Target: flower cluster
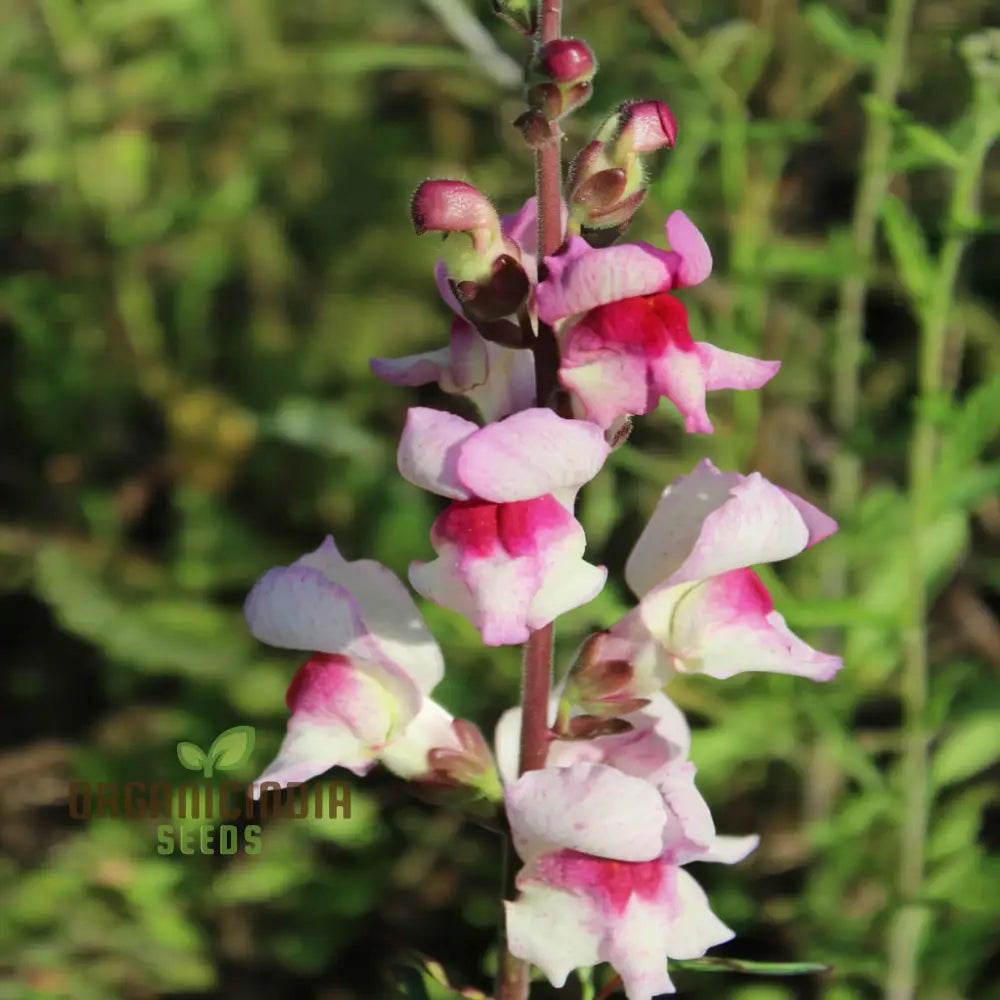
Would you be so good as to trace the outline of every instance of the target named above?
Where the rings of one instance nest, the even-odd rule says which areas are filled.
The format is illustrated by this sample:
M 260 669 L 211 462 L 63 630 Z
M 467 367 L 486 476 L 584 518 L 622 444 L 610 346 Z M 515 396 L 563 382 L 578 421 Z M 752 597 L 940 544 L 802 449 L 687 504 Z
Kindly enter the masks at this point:
M 706 460 L 667 487 L 626 564 L 626 581 L 638 600 L 632 610 L 587 640 L 551 705 L 545 767 L 518 775 L 519 710 L 505 713 L 497 728 L 494 754 L 474 725 L 454 718 L 431 698 L 445 662 L 406 588 L 388 569 L 370 560 L 345 561 L 330 537 L 314 552 L 264 575 L 246 600 L 246 616 L 254 635 L 266 643 L 312 654 L 290 683 L 288 735 L 261 780 L 303 781 L 337 765 L 362 776 L 379 761 L 403 778 L 464 789 L 501 807 L 521 862 L 517 898 L 506 903 L 508 947 L 560 987 L 573 969 L 609 962 L 632 1000 L 672 991 L 667 960 L 696 957 L 732 936 L 685 867 L 695 861 L 737 862 L 754 848 L 756 837 L 720 837 L 695 782 L 687 723 L 663 690 L 677 672 L 725 678 L 744 671 L 771 671 L 827 681 L 840 667 L 840 659 L 815 651 L 790 632 L 752 566 L 788 558 L 833 533 L 837 524 L 810 504 L 758 475 L 723 472 Z M 458 249 L 436 266 L 437 287 L 453 315 L 448 345 L 427 354 L 371 361 L 379 378 L 406 387 L 432 382 L 475 405 L 479 421 L 424 407 L 410 408 L 398 447 L 398 471 L 411 483 L 444 499 L 429 538 L 437 559 L 411 564 L 409 579 L 418 594 L 469 619 L 487 646 L 514 644 L 600 593 L 608 572 L 584 560 L 586 537 L 573 512 L 579 490 L 598 475 L 627 422 L 669 400 L 691 433 L 711 433 L 706 392 L 760 387 L 776 373 L 780 363 L 745 357 L 693 339 L 680 292 L 707 279 L 713 260 L 699 229 L 679 210 L 666 219 L 666 250 L 644 243 L 609 245 L 645 196 L 639 154 L 674 144 L 676 127 L 670 110 L 654 101 L 623 105 L 572 165 L 562 223 L 573 234 L 539 262 L 535 198 L 511 215 L 500 217 L 487 198 L 463 181 L 427 181 L 415 194 L 411 213 L 418 232 L 460 233 Z M 558 343 L 557 389 L 550 399 L 537 399 L 534 345 L 544 328 Z M 556 117 L 561 91 L 541 89 L 537 110 Z

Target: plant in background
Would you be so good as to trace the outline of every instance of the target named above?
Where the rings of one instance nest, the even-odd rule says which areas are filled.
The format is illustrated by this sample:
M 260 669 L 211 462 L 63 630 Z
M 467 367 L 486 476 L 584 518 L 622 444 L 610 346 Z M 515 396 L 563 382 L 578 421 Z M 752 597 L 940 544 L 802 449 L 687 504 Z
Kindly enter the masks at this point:
M 586 640 L 555 691 L 551 689 L 553 625 L 558 616 L 593 599 L 604 586 L 608 571 L 583 559 L 587 539 L 574 514 L 577 495 L 600 471 L 612 450 L 626 445 L 633 417 L 650 413 L 664 397 L 681 413 L 688 433 L 713 433 L 705 405 L 707 391 L 760 388 L 781 366 L 694 341 L 681 295 L 711 274 L 712 254 L 694 223 L 678 210 L 665 221 L 669 249 L 619 241 L 646 195 L 643 155 L 675 145 L 678 129 L 672 112 L 659 101 L 623 102 L 562 174 L 560 120 L 590 97 L 596 63 L 585 42 L 560 37 L 561 0 L 531 5 L 503 0 L 499 13 L 532 38 L 524 112 L 516 122 L 535 154 L 537 190 L 517 213 L 502 217 L 474 186 L 454 179 L 421 183 L 411 203 L 414 228 L 451 236 L 435 275 L 442 299 L 454 314 L 448 346 L 426 354 L 371 362 L 376 375 L 401 386 L 437 382 L 445 392 L 466 396 L 478 411 L 478 422 L 426 406 L 410 409 L 396 458 L 404 479 L 446 500 L 430 531 L 436 560 L 412 564 L 409 581 L 422 596 L 469 619 L 487 646 L 524 644 L 522 703 L 500 720 L 493 755 L 476 726 L 452 716 L 430 697 L 444 673 L 444 660 L 404 585 L 374 560 L 345 561 L 331 539 L 289 566 L 272 569 L 254 586 L 244 609 L 253 634 L 267 643 L 312 654 L 287 691 L 291 720 L 279 754 L 262 778 L 298 782 L 338 765 L 363 775 L 379 761 L 406 779 L 448 791 L 455 800 L 493 813 L 522 864 L 509 893 L 495 1000 L 527 998 L 533 965 L 557 988 L 576 970 L 587 984 L 593 966 L 612 966 L 601 997 L 620 989 L 632 1000 L 674 991 L 668 966 L 705 967 L 704 953 L 734 935 L 715 915 L 687 865 L 697 861 L 738 862 L 756 847 L 757 837 L 721 837 L 695 784 L 686 719 L 662 690 L 678 672 L 725 678 L 744 671 L 770 671 L 829 681 L 841 666 L 841 659 L 814 650 L 790 632 L 752 566 L 787 558 L 835 532 L 837 524 L 806 501 L 759 476 L 720 471 L 707 460 L 667 487 L 626 564 L 626 581 L 639 600 L 633 610 Z

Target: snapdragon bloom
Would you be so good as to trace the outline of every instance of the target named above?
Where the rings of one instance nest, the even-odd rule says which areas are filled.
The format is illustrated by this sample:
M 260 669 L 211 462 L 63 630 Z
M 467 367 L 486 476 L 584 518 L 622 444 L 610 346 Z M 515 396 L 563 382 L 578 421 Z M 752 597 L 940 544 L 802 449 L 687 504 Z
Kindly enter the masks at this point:
M 572 513 L 577 491 L 601 469 L 609 449 L 600 430 L 590 423 L 563 419 L 547 408 L 529 409 L 482 428 L 458 416 L 426 408 L 410 408 L 399 447 L 398 466 L 405 479 L 452 501 L 433 523 L 431 540 L 439 558 L 429 563 L 413 563 L 409 581 L 422 596 L 463 615 L 480 630 L 486 646 L 526 642 L 530 630 L 541 628 L 560 614 L 591 600 L 602 588 L 608 571 L 584 562 L 585 534 Z
M 513 954 L 540 967 L 554 986 L 561 987 L 572 970 L 608 961 L 622 977 L 629 1000 L 646 1000 L 674 989 L 666 971 L 668 959 L 701 957 L 709 948 L 730 939 L 734 933 L 713 915 L 703 892 L 681 865 L 694 861 L 738 862 L 756 847 L 757 837 L 718 837 L 707 806 L 694 785 L 695 768 L 686 760 L 691 734 L 683 714 L 664 694 L 655 693 L 646 706 L 624 717 L 632 729 L 591 739 L 552 739 L 544 768 L 515 779 L 521 709 L 510 710 L 501 717 L 495 738 L 498 767 L 507 787 L 505 801 L 515 847 L 525 866 L 516 878 L 517 900 L 505 903 L 508 941 Z
M 404 778 L 418 777 L 428 772 L 428 753 L 435 748 L 458 748 L 450 714 L 428 696 L 444 674 L 443 657 L 406 588 L 390 570 L 373 560 L 347 561 L 341 556 L 331 536 L 320 547 L 289 566 L 273 567 L 258 581 L 246 599 L 244 611 L 253 636 L 272 646 L 314 652 L 293 678 L 285 697 L 291 716 L 279 754 L 256 782 L 302 782 L 338 765 L 363 776 L 379 761 Z
M 712 426 L 705 407 L 705 391 L 720 389 L 758 389 L 778 371 L 781 362 L 753 359 L 692 340 L 685 306 L 669 292 L 702 282 L 711 273 L 712 257 L 703 237 L 682 211 L 675 211 L 666 221 L 666 234 L 672 249 L 664 252 L 646 243 L 624 244 L 595 250 L 580 237 L 571 239 L 565 252 L 545 259 L 549 274 L 538 286 L 536 296 L 539 317 L 549 324 L 558 324 L 561 353 L 559 380 L 574 400 L 574 413 L 606 429 L 623 416 L 650 413 L 664 396 L 682 413 L 687 432 L 712 433 Z
M 626 688 L 630 698 L 661 688 L 675 673 L 702 673 L 722 679 L 746 671 L 771 671 L 821 680 L 831 679 L 842 666 L 840 657 L 817 652 L 789 631 L 760 578 L 749 567 L 754 564 L 772 562 L 794 555 L 836 532 L 836 522 L 802 499 L 756 474 L 722 473 L 706 459 L 687 475 L 668 485 L 626 563 L 625 580 L 640 599 L 638 606 L 597 640 L 589 654 L 593 663 L 629 661 L 634 672 Z
M 394 359 L 374 358 L 370 362 L 373 372 L 384 381 L 401 386 L 417 386 L 436 381 L 444 392 L 468 397 L 477 407 L 485 421 L 495 421 L 533 405 L 536 391 L 533 355 L 529 350 L 508 347 L 488 340 L 465 317 L 463 307 L 452 286 L 453 278 L 445 261 L 440 259 L 435 266 L 435 277 L 440 297 L 456 315 L 452 322 L 449 346 L 436 350 Z M 526 320 L 534 328 L 534 289 L 537 282 L 537 221 L 536 198 L 527 199 L 519 212 L 499 218 L 502 246 L 520 265 L 529 288 L 526 304 Z

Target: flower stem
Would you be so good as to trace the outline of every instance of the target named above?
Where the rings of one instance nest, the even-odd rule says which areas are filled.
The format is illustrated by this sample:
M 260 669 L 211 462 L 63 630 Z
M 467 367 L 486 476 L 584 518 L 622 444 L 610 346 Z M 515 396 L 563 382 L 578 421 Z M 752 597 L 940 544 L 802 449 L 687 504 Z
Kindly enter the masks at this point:
M 522 718 L 519 773 L 544 767 L 549 739 L 547 716 L 550 688 L 554 629 L 551 623 L 530 634 L 524 648 L 522 675 Z M 562 219 L 562 189 L 561 132 L 557 123 L 551 122 L 552 140 L 537 151 L 535 176 L 537 201 L 539 266 L 543 257 L 553 254 L 563 242 Z M 536 379 L 536 401 L 538 406 L 549 406 L 556 387 L 559 356 L 554 330 L 547 324 L 540 323 L 533 349 Z M 497 1000 L 526 1000 L 530 990 L 530 965 L 512 955 L 503 940 L 497 986 Z M 559 38 L 561 31 L 562 0 L 539 0 L 537 43 L 541 45 Z

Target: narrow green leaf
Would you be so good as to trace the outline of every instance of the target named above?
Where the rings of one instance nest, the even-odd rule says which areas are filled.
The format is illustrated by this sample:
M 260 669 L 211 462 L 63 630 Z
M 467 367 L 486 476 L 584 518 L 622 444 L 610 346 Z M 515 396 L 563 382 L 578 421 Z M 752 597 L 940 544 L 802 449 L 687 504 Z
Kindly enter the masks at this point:
M 959 725 L 943 742 L 933 758 L 931 772 L 932 783 L 938 788 L 965 780 L 1000 760 L 1000 710 L 972 716 Z
M 248 760 L 253 750 L 255 742 L 255 731 L 253 727 L 248 725 L 240 725 L 228 729 L 219 735 L 213 742 L 207 755 L 215 768 L 219 770 L 233 770 Z
M 821 4 L 813 4 L 805 10 L 805 18 L 817 39 L 829 48 L 859 63 L 875 65 L 882 60 L 884 53 L 884 45 L 874 33 L 851 25 L 831 8 Z
M 907 205 L 895 195 L 889 195 L 882 201 L 882 219 L 887 239 L 903 285 L 913 301 L 919 304 L 924 300 L 933 280 L 933 265 L 921 227 Z
M 202 749 L 192 742 L 182 741 L 177 744 L 177 755 L 180 762 L 186 769 L 197 771 L 201 771 L 207 759 L 207 756 Z
M 902 124 L 902 131 L 913 147 L 932 161 L 953 168 L 961 164 L 962 156 L 944 136 L 927 126 L 916 122 Z
M 830 971 L 832 967 L 824 964 L 812 962 L 763 962 L 721 957 L 707 957 L 695 959 L 670 961 L 670 969 L 682 969 L 686 971 L 730 973 L 734 972 L 751 975 L 776 976 L 789 976 L 821 973 Z

